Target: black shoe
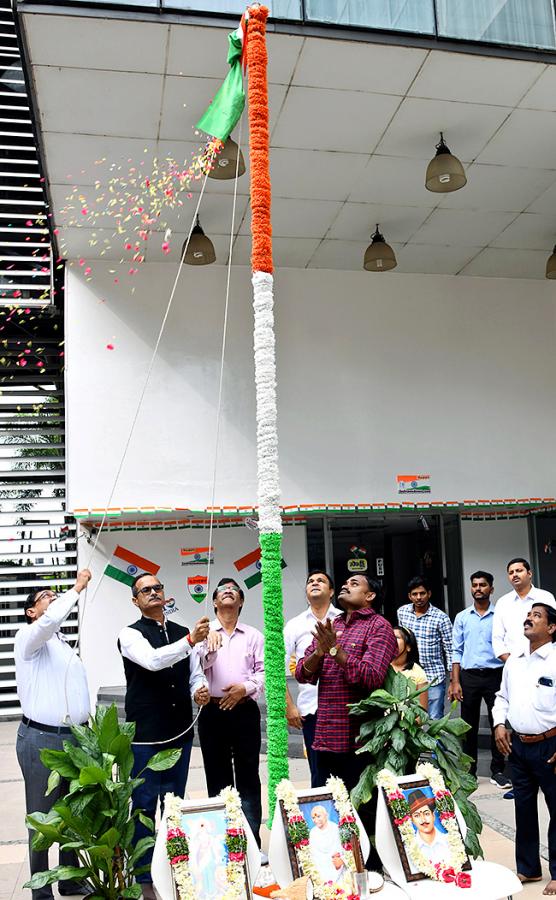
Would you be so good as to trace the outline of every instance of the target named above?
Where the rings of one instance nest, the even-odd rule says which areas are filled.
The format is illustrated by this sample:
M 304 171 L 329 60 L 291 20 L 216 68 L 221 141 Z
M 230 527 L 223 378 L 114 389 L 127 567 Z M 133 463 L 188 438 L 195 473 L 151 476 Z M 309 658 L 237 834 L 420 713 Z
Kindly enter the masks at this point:
M 88 896 L 94 893 L 92 886 L 91 886 L 86 883 L 77 883 L 65 882 L 63 885 L 59 884 L 58 889 L 58 893 L 62 896 Z
M 503 794 L 503 799 L 508 800 L 514 800 L 515 798 L 514 792 L 513 789 L 512 789 Z
M 512 785 L 512 781 L 501 772 L 491 774 L 490 783 L 499 787 L 503 789 L 511 789 Z

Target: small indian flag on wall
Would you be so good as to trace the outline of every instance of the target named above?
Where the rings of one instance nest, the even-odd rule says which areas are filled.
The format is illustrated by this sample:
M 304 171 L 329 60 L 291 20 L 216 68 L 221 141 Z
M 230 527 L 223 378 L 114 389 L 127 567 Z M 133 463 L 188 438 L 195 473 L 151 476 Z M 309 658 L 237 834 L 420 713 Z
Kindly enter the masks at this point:
M 205 599 L 207 592 L 207 576 L 192 576 L 187 579 L 188 590 L 192 598 L 199 603 Z
M 134 578 L 138 574 L 145 571 L 155 575 L 159 572 L 160 566 L 154 562 L 140 556 L 118 545 L 115 550 L 111 560 L 103 574 L 131 587 Z
M 247 588 L 250 589 L 262 582 L 261 563 L 261 550 L 258 548 L 239 559 L 234 561 L 234 565 L 244 580 Z M 282 557 L 281 564 L 282 570 L 287 564 Z
M 214 562 L 213 547 L 198 547 L 196 548 L 180 548 L 181 566 L 203 564 L 207 565 Z
M 399 494 L 406 493 L 431 493 L 431 478 L 430 474 L 402 474 L 397 476 L 397 485 Z

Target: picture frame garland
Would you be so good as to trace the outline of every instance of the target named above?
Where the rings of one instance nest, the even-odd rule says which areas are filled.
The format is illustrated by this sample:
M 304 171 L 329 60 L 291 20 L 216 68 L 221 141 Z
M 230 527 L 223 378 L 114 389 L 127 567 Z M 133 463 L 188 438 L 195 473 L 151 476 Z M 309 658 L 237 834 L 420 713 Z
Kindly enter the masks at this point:
M 471 875 L 461 869 L 468 859 L 456 816 L 454 799 L 447 789 L 441 772 L 432 763 L 423 763 L 416 767 L 416 777 L 428 781 L 433 793 L 436 807 L 442 825 L 446 831 L 450 855 L 447 864 L 431 862 L 419 847 L 412 824 L 409 804 L 398 783 L 397 777 L 388 769 L 381 770 L 377 777 L 377 784 L 383 789 L 394 826 L 397 828 L 405 849 L 413 865 L 422 873 L 433 880 L 446 883 L 453 883 L 461 889 L 470 888 L 472 883 Z
M 234 787 L 226 787 L 220 793 L 219 797 L 225 803 L 226 832 L 225 841 L 227 853 L 226 873 L 227 889 L 220 900 L 246 900 L 246 874 L 247 840 L 244 828 L 239 792 Z M 187 834 L 182 827 L 182 813 L 183 799 L 168 793 L 165 798 L 165 805 L 167 824 L 166 849 L 175 882 L 179 900 L 196 900 L 197 894 L 189 866 L 189 843 Z
M 360 900 L 360 895 L 351 888 L 343 887 L 330 881 L 324 882 L 311 856 L 309 841 L 309 828 L 300 808 L 295 787 L 290 781 L 284 779 L 276 786 L 276 800 L 282 803 L 286 815 L 288 836 L 295 853 L 301 872 L 308 877 L 311 883 L 315 900 Z M 332 795 L 333 802 L 339 818 L 338 824 L 344 862 L 349 873 L 355 878 L 355 874 L 358 870 L 354 850 L 354 838 L 359 839 L 359 831 L 349 794 L 342 780 L 336 777 L 330 777 L 327 781 L 325 787 Z

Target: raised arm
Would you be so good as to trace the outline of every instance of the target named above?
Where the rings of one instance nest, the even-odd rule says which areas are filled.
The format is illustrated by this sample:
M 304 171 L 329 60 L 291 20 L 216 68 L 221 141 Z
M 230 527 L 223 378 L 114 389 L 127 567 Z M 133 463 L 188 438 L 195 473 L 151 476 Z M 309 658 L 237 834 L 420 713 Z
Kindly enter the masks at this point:
M 50 603 L 44 613 L 30 624 L 21 629 L 17 637 L 18 646 L 24 659 L 28 660 L 57 632 L 74 607 L 78 600 L 81 592 L 87 585 L 91 578 L 91 573 L 87 568 L 79 572 L 75 583 L 73 587 Z

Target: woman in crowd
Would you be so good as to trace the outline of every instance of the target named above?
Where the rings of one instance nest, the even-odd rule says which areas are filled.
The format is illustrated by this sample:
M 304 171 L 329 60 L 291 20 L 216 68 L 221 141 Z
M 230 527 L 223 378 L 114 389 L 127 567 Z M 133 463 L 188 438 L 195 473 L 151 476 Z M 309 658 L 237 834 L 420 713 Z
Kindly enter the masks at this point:
M 417 689 L 425 689 L 419 696 L 419 701 L 422 707 L 426 710 L 428 709 L 428 694 L 426 689 L 428 685 L 426 674 L 419 664 L 419 653 L 416 638 L 414 632 L 407 628 L 400 626 L 394 627 L 394 632 L 398 645 L 398 656 L 392 661 L 391 665 L 396 671 L 401 673 L 414 682 Z

